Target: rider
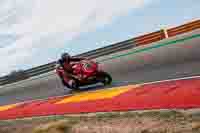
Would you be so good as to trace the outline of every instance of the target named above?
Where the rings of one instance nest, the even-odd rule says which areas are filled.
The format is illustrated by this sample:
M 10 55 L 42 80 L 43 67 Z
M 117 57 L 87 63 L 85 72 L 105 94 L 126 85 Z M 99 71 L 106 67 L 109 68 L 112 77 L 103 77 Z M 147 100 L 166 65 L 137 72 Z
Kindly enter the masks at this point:
M 62 54 L 60 59 L 57 61 L 56 69 L 56 71 L 58 67 L 62 67 L 65 72 L 65 79 L 68 79 L 68 83 L 74 76 L 75 78 L 75 75 L 73 75 L 72 65 L 69 63 L 74 62 L 78 62 L 82 60 L 85 60 L 86 58 L 75 57 L 71 57 L 70 54 L 69 54 L 65 52 L 65 53 Z M 67 86 L 71 83 L 66 84 L 64 80 L 63 76 L 61 72 L 57 71 L 58 74 L 61 79 L 63 84 Z

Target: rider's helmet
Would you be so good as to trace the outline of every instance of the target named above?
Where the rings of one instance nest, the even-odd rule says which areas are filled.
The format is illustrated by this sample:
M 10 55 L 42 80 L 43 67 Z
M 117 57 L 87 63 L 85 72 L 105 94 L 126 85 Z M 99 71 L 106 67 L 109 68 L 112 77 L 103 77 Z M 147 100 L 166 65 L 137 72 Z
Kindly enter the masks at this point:
M 64 52 L 66 53 L 64 53 L 61 55 L 61 59 L 66 62 L 69 62 L 71 57 L 68 53 Z

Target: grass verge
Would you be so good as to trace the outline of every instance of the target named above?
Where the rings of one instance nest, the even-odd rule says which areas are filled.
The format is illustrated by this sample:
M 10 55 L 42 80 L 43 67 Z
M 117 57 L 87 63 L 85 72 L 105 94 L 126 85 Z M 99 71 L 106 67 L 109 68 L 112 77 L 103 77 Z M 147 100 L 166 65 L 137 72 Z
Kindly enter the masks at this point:
M 179 111 L 173 110 L 161 110 L 163 111 L 156 110 L 158 111 L 126 112 L 99 113 L 76 115 L 50 116 L 48 117 L 40 117 L 25 119 L 21 119 L 9 121 L 0 121 L 0 132 L 3 133 L 122 133 L 120 132 L 127 133 L 195 133 L 200 132 L 200 113 L 190 114 Z

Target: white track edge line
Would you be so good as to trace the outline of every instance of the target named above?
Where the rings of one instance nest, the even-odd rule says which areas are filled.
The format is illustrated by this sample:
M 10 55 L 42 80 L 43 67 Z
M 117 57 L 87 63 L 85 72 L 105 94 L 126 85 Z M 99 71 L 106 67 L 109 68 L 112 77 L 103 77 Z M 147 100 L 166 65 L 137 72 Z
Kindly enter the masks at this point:
M 179 78 L 164 80 L 156 81 L 144 83 L 138 84 L 129 84 L 132 85 L 142 85 L 140 86 L 145 85 L 159 83 L 167 82 L 180 80 L 193 79 L 200 78 L 200 76 L 191 76 L 189 77 Z M 58 98 L 68 96 L 74 95 L 72 94 L 66 94 L 68 95 L 56 96 L 42 99 L 38 99 L 27 101 L 16 103 L 13 104 L 20 104 L 18 105 L 22 104 L 29 103 L 37 101 L 42 101 L 40 100 L 45 101 L 49 99 Z M 92 92 L 97 90 L 90 90 L 92 91 L 86 91 L 88 92 Z M 113 89 L 111 88 L 106 88 L 109 89 Z M 2 106 L 4 106 L 3 104 Z

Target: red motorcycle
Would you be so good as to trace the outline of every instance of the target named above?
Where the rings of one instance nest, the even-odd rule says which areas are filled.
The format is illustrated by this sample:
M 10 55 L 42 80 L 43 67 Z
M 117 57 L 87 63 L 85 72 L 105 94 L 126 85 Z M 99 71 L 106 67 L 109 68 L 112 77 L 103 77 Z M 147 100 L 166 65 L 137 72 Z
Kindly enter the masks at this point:
M 84 61 L 79 61 L 81 62 L 71 64 L 72 66 L 73 76 L 70 81 L 64 76 L 63 77 L 63 84 L 67 87 L 71 89 L 77 90 L 78 88 L 83 86 L 90 85 L 98 83 L 104 83 L 102 84 L 107 85 L 111 84 L 112 80 L 112 78 L 108 73 L 101 70 L 100 70 L 97 62 L 90 60 L 82 60 Z M 62 67 L 58 68 L 57 69 L 57 73 L 60 72 L 63 74 L 61 75 L 65 75 L 65 72 Z

